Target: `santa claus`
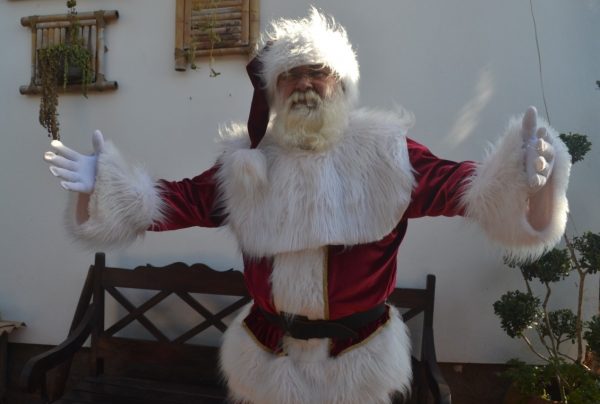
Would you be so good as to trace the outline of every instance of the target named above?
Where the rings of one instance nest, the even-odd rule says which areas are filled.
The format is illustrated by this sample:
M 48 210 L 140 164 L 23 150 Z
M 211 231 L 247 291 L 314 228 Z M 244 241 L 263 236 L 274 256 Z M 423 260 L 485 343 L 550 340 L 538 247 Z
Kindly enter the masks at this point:
M 173 182 L 153 179 L 143 170 L 128 164 L 111 142 L 105 142 L 97 130 L 93 136 L 94 155 L 83 155 L 55 140 L 45 157 L 53 174 L 61 179 L 61 185 L 75 196 L 68 212 L 68 227 L 75 237 L 96 248 L 128 243 L 146 231 L 172 230 L 193 226 L 228 226 L 236 237 L 243 255 L 246 284 L 253 300 L 231 324 L 223 339 L 221 363 L 233 401 L 258 404 L 341 403 L 389 403 L 391 394 L 408 392 L 411 379 L 410 344 L 406 329 L 396 309 L 385 302 L 395 286 L 397 252 L 410 219 L 425 216 L 464 216 L 480 224 L 487 235 L 518 257 L 535 257 L 554 245 L 563 233 L 568 209 L 566 195 L 571 158 L 554 130 L 538 116 L 534 107 L 509 122 L 507 130 L 482 163 L 446 161 L 435 157 L 427 148 L 406 137 L 407 120 L 396 113 L 356 108 L 359 66 L 344 29 L 314 9 L 306 19 L 274 21 L 265 36 L 263 47 L 248 69 L 255 88 L 249 125 L 232 124 L 221 132 L 223 152 L 214 166 L 195 178 Z

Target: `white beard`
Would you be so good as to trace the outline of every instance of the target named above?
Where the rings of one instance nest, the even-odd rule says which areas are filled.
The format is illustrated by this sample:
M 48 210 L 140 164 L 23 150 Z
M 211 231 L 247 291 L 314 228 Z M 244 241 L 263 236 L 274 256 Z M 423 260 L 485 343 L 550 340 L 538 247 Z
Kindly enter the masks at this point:
M 327 149 L 339 141 L 348 123 L 348 115 L 349 107 L 341 86 L 336 86 L 332 94 L 327 96 L 323 99 L 313 90 L 302 92 L 297 91 L 293 93 L 284 101 L 277 95 L 274 107 L 276 114 L 273 120 L 273 128 L 271 133 L 278 144 L 287 149 L 296 149 L 319 152 Z

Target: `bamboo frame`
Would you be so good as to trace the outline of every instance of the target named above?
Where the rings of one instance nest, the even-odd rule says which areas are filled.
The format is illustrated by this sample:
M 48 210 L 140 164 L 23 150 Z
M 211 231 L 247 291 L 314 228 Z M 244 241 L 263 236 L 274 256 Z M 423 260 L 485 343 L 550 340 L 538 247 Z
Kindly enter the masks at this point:
M 249 19 L 248 23 L 249 31 L 249 54 L 252 58 L 257 50 L 256 47 L 260 33 L 260 24 L 259 20 L 260 16 L 260 0 L 250 0 L 249 5 Z
M 175 70 L 180 71 L 185 71 L 187 66 L 187 59 L 185 54 L 184 47 L 185 36 L 184 34 L 186 21 L 185 20 L 185 0 L 176 0 L 176 17 L 175 54 Z
M 218 8 L 235 7 L 239 7 L 244 1 L 245 0 L 219 0 L 218 3 Z M 211 0 L 200 0 L 196 2 L 205 5 L 209 5 L 211 4 Z
M 38 23 L 34 24 L 37 29 L 44 29 L 63 28 L 67 28 L 72 25 L 70 21 L 51 21 Z M 96 25 L 96 19 L 90 19 L 80 20 L 78 19 L 77 23 L 82 26 Z
M 220 26 L 212 28 L 212 32 L 219 34 L 235 33 L 239 33 L 241 35 L 244 27 L 240 26 L 242 25 L 238 25 L 236 26 Z M 198 37 L 209 36 L 207 33 L 201 32 L 195 32 L 190 36 L 194 37 Z
M 232 20 L 239 21 L 241 26 L 244 16 L 243 11 L 237 11 L 239 12 L 221 13 L 215 13 L 210 16 L 217 22 L 225 20 Z M 204 14 L 196 13 L 192 12 L 191 19 L 192 23 L 195 22 L 200 22 L 205 20 L 206 16 L 211 14 Z
M 245 44 L 249 44 L 250 40 L 249 19 L 250 21 L 249 14 L 250 9 L 248 0 L 244 0 L 242 3 L 241 27 L 246 27 L 246 29 L 243 29 L 241 35 L 241 42 Z
M 99 10 L 91 12 L 84 12 L 76 14 L 77 24 L 81 27 L 80 37 L 84 39 L 85 44 L 89 47 L 92 54 L 91 61 L 95 75 L 95 80 L 87 86 L 86 92 L 94 92 L 118 89 L 118 83 L 114 81 L 107 81 L 105 75 L 105 62 L 102 55 L 105 51 L 104 37 L 106 24 L 119 18 L 118 10 Z M 35 15 L 21 18 L 21 24 L 26 27 L 30 27 L 31 33 L 31 70 L 30 83 L 19 88 L 21 94 L 35 95 L 41 93 L 41 89 L 37 84 L 37 56 L 38 50 L 55 44 L 62 43 L 66 40 L 66 30 L 73 25 L 73 16 L 69 14 L 56 14 L 41 16 Z M 59 88 L 59 92 L 69 93 L 82 91 L 81 85 L 68 84 L 66 88 Z
M 107 91 L 114 90 L 118 89 L 118 81 L 109 81 L 105 80 L 100 83 L 96 82 L 88 85 L 86 88 L 86 92 L 102 92 Z M 26 85 L 19 88 L 20 93 L 24 95 L 41 95 L 41 87 L 36 85 Z M 83 90 L 81 84 L 70 84 L 65 88 L 59 85 L 58 93 L 77 93 L 81 94 Z
M 29 26 L 34 25 L 38 23 L 50 22 L 65 21 L 69 21 L 71 17 L 67 14 L 53 14 L 55 15 L 34 16 L 30 16 L 21 18 L 21 25 L 25 26 Z M 96 13 L 102 13 L 104 21 L 109 22 L 116 20 L 119 16 L 118 10 L 99 10 L 101 11 L 87 12 L 82 12 L 77 14 L 77 19 L 81 21 L 86 20 L 96 20 Z
M 213 2 L 209 0 L 176 0 L 175 67 L 176 71 L 185 71 L 193 57 L 217 56 L 241 54 L 245 54 L 250 57 L 254 54 L 259 34 L 259 18 L 260 0 L 217 0 Z M 217 44 L 210 44 L 209 34 L 193 28 L 206 22 L 208 17 L 216 24 L 212 30 L 223 38 L 222 42 Z M 194 3 L 207 7 L 200 10 L 193 10 Z
M 37 48 L 38 50 L 37 43 L 38 43 L 37 38 L 38 32 L 36 28 L 35 29 L 36 23 L 32 20 L 31 29 L 31 70 L 30 83 L 35 83 L 36 75 L 37 77 L 36 70 L 36 64 Z

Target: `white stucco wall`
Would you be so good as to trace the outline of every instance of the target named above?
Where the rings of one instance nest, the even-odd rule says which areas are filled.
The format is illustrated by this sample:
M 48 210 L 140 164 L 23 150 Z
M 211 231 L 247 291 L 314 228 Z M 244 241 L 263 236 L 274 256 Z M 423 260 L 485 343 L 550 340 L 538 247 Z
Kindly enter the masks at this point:
M 414 113 L 417 121 L 410 135 L 444 157 L 457 160 L 482 158 L 485 147 L 501 133 L 510 116 L 534 104 L 545 116 L 530 3 L 524 0 L 386 1 L 323 0 L 312 3 L 335 16 L 347 29 L 361 63 L 361 105 L 388 109 L 399 103 Z M 92 95 L 87 99 L 75 95 L 60 97 L 61 131 L 64 143 L 76 149 L 89 151 L 91 130 L 99 128 L 133 160 L 143 162 L 152 173 L 167 179 L 190 177 L 209 167 L 219 152 L 214 141 L 219 123 L 246 119 L 252 90 L 245 74 L 245 57 L 217 59 L 218 78 L 209 78 L 206 63 L 201 62 L 199 71 L 176 72 L 173 67 L 175 2 L 162 0 L 81 0 L 79 10 L 118 9 L 121 18 L 107 28 L 107 79 L 119 81 L 118 91 Z M 48 171 L 42 157 L 49 143 L 37 121 L 38 97 L 19 95 L 18 87 L 29 82 L 30 33 L 18 22 L 22 16 L 64 12 L 64 0 L 0 0 L 0 168 L 0 312 L 3 318 L 26 321 L 28 327 L 11 335 L 13 342 L 57 344 L 64 338 L 92 254 L 68 240 L 61 224 L 66 195 Z M 405 286 L 423 286 L 426 272 L 438 275 L 435 322 L 438 356 L 441 361 L 496 363 L 527 354 L 523 345 L 504 336 L 491 306 L 504 291 L 522 286 L 519 275 L 503 267 L 500 255 L 483 241 L 481 233 L 458 219 L 438 218 L 412 221 L 400 253 L 398 283 Z M 600 1 L 534 0 L 548 110 L 552 124 L 560 131 L 587 133 L 596 144 L 585 162 L 574 166 L 569 195 L 575 229 L 600 231 L 597 203 L 600 198 L 600 143 L 600 92 L 594 85 L 600 77 Z M 204 262 L 219 269 L 242 266 L 234 242 L 225 230 L 192 229 L 169 233 L 151 234 L 132 247 L 107 254 L 108 265 L 166 264 L 173 261 Z M 305 15 L 309 1 L 261 0 L 261 27 L 274 17 L 295 17 Z M 556 297 L 574 303 L 576 289 L 574 279 L 555 291 Z M 586 309 L 595 310 L 598 294 L 597 279 L 592 280 Z

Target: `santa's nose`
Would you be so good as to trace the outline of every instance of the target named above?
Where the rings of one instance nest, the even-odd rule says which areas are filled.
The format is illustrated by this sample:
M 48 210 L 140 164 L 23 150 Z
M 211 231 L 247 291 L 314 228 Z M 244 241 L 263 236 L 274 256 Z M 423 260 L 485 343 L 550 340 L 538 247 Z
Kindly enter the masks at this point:
M 311 79 L 306 75 L 302 75 L 296 83 L 296 87 L 295 85 L 296 90 L 305 91 L 313 87 L 313 85 Z

